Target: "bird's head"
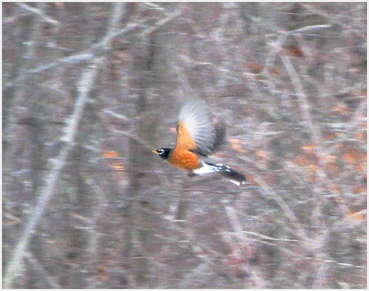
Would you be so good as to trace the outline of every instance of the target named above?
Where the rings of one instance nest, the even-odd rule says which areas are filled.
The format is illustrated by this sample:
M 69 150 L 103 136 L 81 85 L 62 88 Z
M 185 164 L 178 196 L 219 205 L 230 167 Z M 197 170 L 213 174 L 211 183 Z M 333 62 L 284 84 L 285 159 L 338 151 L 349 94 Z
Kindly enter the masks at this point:
M 157 154 L 163 159 L 168 159 L 170 153 L 172 149 L 168 148 L 160 148 L 152 151 Z

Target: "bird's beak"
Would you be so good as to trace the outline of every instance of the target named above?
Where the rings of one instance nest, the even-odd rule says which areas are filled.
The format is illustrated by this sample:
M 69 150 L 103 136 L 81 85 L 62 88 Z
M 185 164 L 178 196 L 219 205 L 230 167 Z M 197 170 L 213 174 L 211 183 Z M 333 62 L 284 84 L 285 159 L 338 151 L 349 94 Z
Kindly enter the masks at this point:
M 152 152 L 158 154 L 157 150 L 152 150 Z

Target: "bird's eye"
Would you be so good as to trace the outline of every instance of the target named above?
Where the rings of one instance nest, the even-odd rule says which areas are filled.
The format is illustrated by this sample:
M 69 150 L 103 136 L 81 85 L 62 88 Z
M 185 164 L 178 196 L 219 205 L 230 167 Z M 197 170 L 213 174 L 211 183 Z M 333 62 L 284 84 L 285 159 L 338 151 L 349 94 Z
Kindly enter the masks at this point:
M 159 154 L 165 153 L 164 152 L 164 150 L 160 148 L 160 149 L 157 150 Z

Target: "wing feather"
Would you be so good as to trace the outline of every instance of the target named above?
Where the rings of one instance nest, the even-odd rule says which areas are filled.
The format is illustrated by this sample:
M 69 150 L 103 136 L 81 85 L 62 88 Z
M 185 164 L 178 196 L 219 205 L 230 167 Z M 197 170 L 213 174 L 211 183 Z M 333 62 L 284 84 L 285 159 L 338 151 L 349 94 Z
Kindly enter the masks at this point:
M 187 150 L 191 150 L 196 151 L 204 155 L 208 155 L 213 148 L 215 140 L 215 129 L 212 117 L 207 105 L 205 101 L 200 99 L 194 99 L 185 104 L 182 108 L 179 115 L 179 122 L 177 142 L 176 146 L 183 147 L 190 146 Z M 189 137 L 193 140 L 194 144 L 188 141 Z

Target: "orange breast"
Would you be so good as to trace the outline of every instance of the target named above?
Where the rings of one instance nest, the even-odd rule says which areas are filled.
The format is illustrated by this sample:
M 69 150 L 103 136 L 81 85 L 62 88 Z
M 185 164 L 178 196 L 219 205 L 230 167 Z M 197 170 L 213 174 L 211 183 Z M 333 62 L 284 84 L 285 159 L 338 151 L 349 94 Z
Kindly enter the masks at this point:
M 196 154 L 195 154 L 189 150 L 196 150 L 197 146 L 191 137 L 187 129 L 186 125 L 182 122 L 180 122 L 177 130 L 178 132 L 176 145 L 168 160 L 168 162 L 172 165 L 185 170 L 190 169 L 196 169 L 200 167 L 200 162 Z
M 200 162 L 196 154 L 192 153 L 193 152 L 183 150 L 176 148 L 175 148 L 171 154 L 171 155 L 168 161 L 170 164 L 179 168 L 187 170 L 190 169 L 196 169 L 200 167 Z

